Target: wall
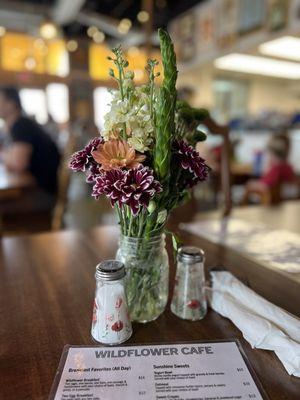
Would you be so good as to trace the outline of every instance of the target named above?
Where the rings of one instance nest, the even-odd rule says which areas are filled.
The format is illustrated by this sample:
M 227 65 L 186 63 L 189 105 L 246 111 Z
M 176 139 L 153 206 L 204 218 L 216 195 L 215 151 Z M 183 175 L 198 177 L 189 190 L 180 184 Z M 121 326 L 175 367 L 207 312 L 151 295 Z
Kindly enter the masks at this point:
M 189 99 L 191 105 L 211 109 L 214 104 L 213 89 L 213 84 L 212 86 L 213 78 L 213 70 L 210 65 L 208 65 L 197 69 L 197 68 L 192 71 L 187 72 L 183 72 L 179 71 L 177 85 L 178 88 L 185 87 L 193 88 L 194 92 L 193 98 Z
M 249 83 L 248 100 L 247 108 L 249 114 L 255 115 L 263 110 L 275 110 L 290 113 L 300 109 L 300 84 L 294 80 L 281 80 L 274 78 L 266 78 L 245 74 L 226 73 L 220 78 L 243 80 Z M 210 63 L 202 67 L 193 69 L 188 72 L 183 72 L 179 71 L 177 88 L 184 87 L 191 87 L 195 92 L 190 101 L 192 105 L 200 107 L 205 107 L 211 110 L 215 107 L 215 102 L 213 88 L 213 81 L 216 77 L 217 73 L 211 65 Z
M 271 109 L 289 113 L 300 109 L 300 87 L 298 91 L 292 89 L 296 83 L 295 81 L 283 81 L 275 79 L 263 79 L 257 78 L 251 80 L 249 88 L 249 94 L 248 109 L 250 114 L 256 114 L 263 110 Z

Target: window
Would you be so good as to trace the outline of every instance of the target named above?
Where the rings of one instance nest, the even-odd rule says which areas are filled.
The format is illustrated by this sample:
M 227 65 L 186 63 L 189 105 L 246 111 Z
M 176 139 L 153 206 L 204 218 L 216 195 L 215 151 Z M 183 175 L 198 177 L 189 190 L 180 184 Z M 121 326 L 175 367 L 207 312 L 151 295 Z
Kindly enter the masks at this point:
M 39 124 L 44 124 L 48 121 L 48 117 L 46 101 L 46 95 L 44 90 L 40 89 L 33 89 L 28 88 L 20 90 L 20 96 L 23 109 L 29 117 L 33 117 Z
M 97 127 L 100 131 L 100 133 L 104 126 L 104 118 L 105 114 L 109 111 L 110 108 L 111 94 L 106 87 L 99 87 L 94 90 L 94 120 Z
M 69 94 L 67 86 L 65 84 L 57 83 L 50 83 L 46 88 L 46 97 L 47 101 L 48 111 L 51 116 L 56 123 L 66 123 L 69 119 Z

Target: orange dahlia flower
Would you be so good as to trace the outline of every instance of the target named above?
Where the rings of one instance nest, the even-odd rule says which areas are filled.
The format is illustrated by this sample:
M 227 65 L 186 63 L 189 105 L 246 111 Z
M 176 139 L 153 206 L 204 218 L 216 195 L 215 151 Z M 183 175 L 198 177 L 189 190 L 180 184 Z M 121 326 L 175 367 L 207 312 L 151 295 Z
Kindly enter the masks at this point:
M 97 149 L 92 152 L 93 157 L 97 163 L 101 164 L 101 169 L 106 171 L 124 168 L 135 168 L 139 167 L 140 163 L 145 160 L 146 157 L 142 155 L 137 155 L 135 151 L 126 141 L 122 140 L 117 140 L 113 139 L 103 143 L 99 145 Z

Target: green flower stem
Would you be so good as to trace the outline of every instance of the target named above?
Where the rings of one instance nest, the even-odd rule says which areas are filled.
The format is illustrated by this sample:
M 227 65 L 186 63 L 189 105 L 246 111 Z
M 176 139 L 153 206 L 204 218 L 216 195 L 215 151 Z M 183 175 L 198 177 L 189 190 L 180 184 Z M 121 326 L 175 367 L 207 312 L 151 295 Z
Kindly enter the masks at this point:
M 122 73 L 122 69 L 119 65 L 118 67 L 119 77 L 119 85 L 122 102 L 124 99 L 124 93 L 123 84 Z
M 122 74 L 123 68 L 120 66 L 118 66 L 119 74 L 119 85 L 122 101 L 124 101 L 125 97 L 124 97 L 123 80 Z M 122 137 L 125 141 L 127 139 L 126 130 L 127 132 L 126 123 L 125 121 L 123 124 L 123 130 Z
M 127 236 L 132 236 L 132 228 L 133 224 L 134 216 L 131 214 L 129 218 L 129 226 L 127 234 Z
M 122 234 L 124 234 L 124 222 L 122 217 L 122 213 L 118 204 L 116 202 L 114 207 L 117 212 L 119 221 L 119 223 Z
M 123 206 L 121 209 L 121 211 L 124 224 L 124 233 L 127 234 L 128 224 L 128 219 L 126 213 L 126 211 Z
M 137 237 L 142 237 L 142 233 L 144 228 L 144 219 L 146 214 L 147 213 L 142 210 L 141 214 L 140 212 L 139 220 L 139 224 Z

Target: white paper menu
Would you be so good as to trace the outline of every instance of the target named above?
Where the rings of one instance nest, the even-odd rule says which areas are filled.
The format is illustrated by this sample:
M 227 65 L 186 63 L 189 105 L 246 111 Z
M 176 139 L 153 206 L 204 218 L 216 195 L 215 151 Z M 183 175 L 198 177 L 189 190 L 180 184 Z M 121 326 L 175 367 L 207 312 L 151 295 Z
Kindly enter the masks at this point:
M 255 382 L 253 376 L 249 369 L 241 352 L 237 341 L 152 345 L 109 347 L 67 347 L 63 354 L 60 367 L 57 373 L 49 399 L 60 400 L 82 399 L 95 400 L 209 400 L 251 399 L 261 400 L 266 398 Z

